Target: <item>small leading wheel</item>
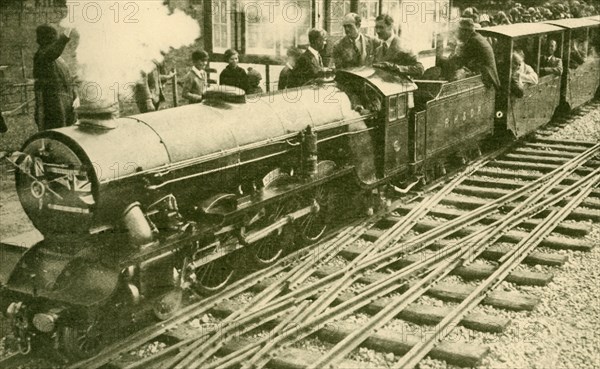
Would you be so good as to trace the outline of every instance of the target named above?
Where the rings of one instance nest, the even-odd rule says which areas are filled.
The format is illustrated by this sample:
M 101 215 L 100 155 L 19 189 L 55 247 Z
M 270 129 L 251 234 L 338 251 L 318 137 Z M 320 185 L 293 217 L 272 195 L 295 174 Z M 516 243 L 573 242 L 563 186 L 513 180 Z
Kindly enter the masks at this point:
M 197 292 L 203 294 L 212 294 L 221 290 L 227 285 L 234 275 L 234 269 L 231 263 L 231 255 L 227 255 L 201 266 L 194 271 L 194 277 L 191 287 Z
M 183 299 L 183 291 L 178 288 L 171 290 L 162 296 L 153 304 L 152 309 L 153 313 L 157 319 L 162 320 L 168 319 L 174 315 L 181 308 Z
M 63 351 L 70 359 L 77 360 L 85 359 L 96 355 L 101 349 L 104 343 L 104 339 L 96 321 L 86 326 L 82 325 L 66 325 L 60 328 L 59 335 Z

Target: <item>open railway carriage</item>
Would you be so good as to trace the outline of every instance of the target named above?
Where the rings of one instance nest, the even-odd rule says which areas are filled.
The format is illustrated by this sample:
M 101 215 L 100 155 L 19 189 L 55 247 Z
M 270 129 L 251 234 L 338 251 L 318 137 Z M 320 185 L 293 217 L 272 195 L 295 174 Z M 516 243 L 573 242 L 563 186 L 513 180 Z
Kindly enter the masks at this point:
M 549 21 L 545 22 L 565 29 L 565 34 L 563 48 L 564 52 L 563 63 L 564 70 L 561 83 L 561 104 L 564 110 L 567 111 L 578 107 L 589 101 L 598 95 L 600 84 L 599 78 L 600 72 L 600 58 L 598 54 L 590 45 L 594 37 L 599 37 L 600 27 L 600 17 L 596 16 L 594 17 L 565 19 Z
M 118 327 L 117 317 L 129 318 L 143 307 L 151 307 L 158 318 L 167 318 L 180 305 L 182 288 L 190 286 L 204 293 L 221 289 L 248 260 L 253 267 L 271 264 L 295 243 L 318 240 L 324 233 L 340 191 L 349 186 L 371 190 L 409 169 L 408 119 L 415 83 L 380 70 L 363 69 L 339 74 L 337 81 L 289 90 L 242 103 L 208 99 L 205 103 L 117 119 L 104 112 L 81 116 L 79 125 L 37 133 L 26 142 L 20 155 L 15 158 L 17 192 L 24 209 L 45 239 L 30 246 L 17 237 L 12 244 L 1 244 L 2 259 L 0 308 L 11 317 L 23 350 L 27 349 L 32 334 L 53 339 L 73 358 L 89 356 L 99 348 L 101 327 Z
M 502 25 L 476 30 L 481 34 L 489 39 L 493 45 L 499 77 L 502 85 L 496 96 L 496 127 L 500 130 L 507 129 L 518 138 L 526 135 L 550 121 L 559 105 L 561 88 L 561 76 L 551 75 L 540 76 L 540 59 L 543 54 L 546 43 L 552 39 L 556 41 L 558 46 L 555 56 L 563 58 L 563 46 L 564 28 L 544 23 L 520 23 L 516 25 Z M 517 49 L 522 49 L 525 54 L 525 63 L 531 66 L 539 77 L 539 84 L 524 86 L 524 97 L 517 97 L 511 94 L 511 80 L 512 70 L 511 55 Z

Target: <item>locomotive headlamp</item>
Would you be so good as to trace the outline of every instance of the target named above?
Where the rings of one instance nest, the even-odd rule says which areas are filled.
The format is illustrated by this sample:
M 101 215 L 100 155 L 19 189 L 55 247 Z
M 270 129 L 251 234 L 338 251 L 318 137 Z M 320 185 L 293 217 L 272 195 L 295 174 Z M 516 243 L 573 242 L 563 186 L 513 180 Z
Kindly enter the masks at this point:
M 54 331 L 58 317 L 57 313 L 51 312 L 41 313 L 35 314 L 32 321 L 35 328 L 42 332 L 47 333 Z

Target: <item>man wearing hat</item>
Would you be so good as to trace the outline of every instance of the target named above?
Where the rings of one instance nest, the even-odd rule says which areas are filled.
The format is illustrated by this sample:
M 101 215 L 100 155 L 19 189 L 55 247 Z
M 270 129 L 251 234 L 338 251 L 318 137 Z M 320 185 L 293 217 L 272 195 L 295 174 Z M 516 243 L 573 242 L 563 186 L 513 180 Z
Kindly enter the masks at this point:
M 400 37 L 394 34 L 393 29 L 394 22 L 392 16 L 385 14 L 381 14 L 376 19 L 376 32 L 379 38 L 382 42 L 375 52 L 375 58 L 373 67 L 385 69 L 398 73 L 408 75 L 414 78 L 418 78 L 422 76 L 424 69 L 422 63 L 418 62 L 416 55 L 402 46 Z
M 361 18 L 358 14 L 350 13 L 343 18 L 343 27 L 346 36 L 339 40 L 335 45 L 333 51 L 333 56 L 336 68 L 344 68 L 364 66 L 372 64 L 375 54 L 376 49 L 380 45 L 380 41 L 375 38 L 365 35 L 360 32 Z
M 56 31 L 51 25 L 42 25 L 36 28 L 37 41 L 39 48 L 34 57 L 33 65 L 34 87 L 36 101 L 35 110 L 35 120 L 40 131 L 72 125 L 76 120 L 74 109 L 79 106 L 79 99 L 73 86 L 74 82 L 66 62 L 60 57 L 70 39 L 71 29 L 67 29 L 59 38 Z
M 488 14 L 482 14 L 480 17 L 480 21 L 479 23 L 481 26 L 483 28 L 491 26 L 491 20 Z
M 445 60 L 440 60 L 442 67 L 460 68 L 465 67 L 474 72 L 481 74 L 483 82 L 488 86 L 492 86 L 497 89 L 501 86 L 498 77 L 493 49 L 488 41 L 474 30 L 474 23 L 472 19 L 468 18 L 461 18 L 459 22 L 459 27 L 457 36 L 458 40 L 462 42 L 463 46 L 458 53 Z

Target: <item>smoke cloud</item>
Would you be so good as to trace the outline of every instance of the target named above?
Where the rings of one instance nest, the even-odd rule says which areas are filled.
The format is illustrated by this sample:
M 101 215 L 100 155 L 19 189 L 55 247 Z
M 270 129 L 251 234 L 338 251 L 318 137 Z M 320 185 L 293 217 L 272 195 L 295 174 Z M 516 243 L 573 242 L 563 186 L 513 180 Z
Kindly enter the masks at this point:
M 163 57 L 161 51 L 166 52 L 171 48 L 179 48 L 193 43 L 200 33 L 200 28 L 198 22 L 176 8 L 171 15 L 169 8 L 163 4 L 163 0 L 115 1 L 67 0 L 68 16 L 61 22 L 61 26 L 76 29 L 79 35 L 79 44 L 76 51 L 78 67 L 77 73 L 83 84 L 82 99 L 102 104 L 111 104 L 117 101 L 118 95 L 128 94 L 133 83 L 139 79 L 141 71 L 149 72 L 155 67 L 153 60 L 162 61 Z

